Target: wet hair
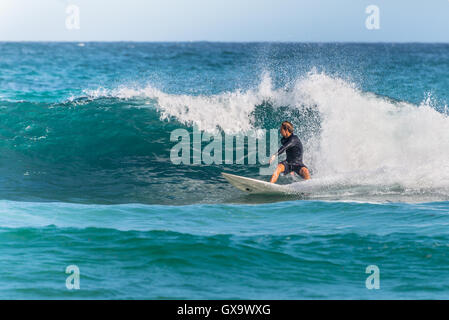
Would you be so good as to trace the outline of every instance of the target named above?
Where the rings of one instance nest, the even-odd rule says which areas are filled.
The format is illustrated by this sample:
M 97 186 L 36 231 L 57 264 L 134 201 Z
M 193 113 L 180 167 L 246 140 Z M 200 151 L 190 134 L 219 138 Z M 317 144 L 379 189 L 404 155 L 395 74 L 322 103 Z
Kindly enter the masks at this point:
M 283 123 L 282 121 L 281 128 L 285 131 L 289 131 L 287 132 L 293 133 L 294 129 L 292 124 L 288 121 L 284 121 Z

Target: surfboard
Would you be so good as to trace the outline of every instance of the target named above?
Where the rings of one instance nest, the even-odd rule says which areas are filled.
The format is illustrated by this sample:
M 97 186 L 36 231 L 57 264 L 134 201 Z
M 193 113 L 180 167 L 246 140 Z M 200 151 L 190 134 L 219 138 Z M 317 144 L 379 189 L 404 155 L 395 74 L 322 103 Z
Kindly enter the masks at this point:
M 256 179 L 239 176 L 227 173 L 222 173 L 223 177 L 232 185 L 236 188 L 242 191 L 252 194 L 286 194 L 291 192 L 288 187 L 281 185 L 274 184 Z

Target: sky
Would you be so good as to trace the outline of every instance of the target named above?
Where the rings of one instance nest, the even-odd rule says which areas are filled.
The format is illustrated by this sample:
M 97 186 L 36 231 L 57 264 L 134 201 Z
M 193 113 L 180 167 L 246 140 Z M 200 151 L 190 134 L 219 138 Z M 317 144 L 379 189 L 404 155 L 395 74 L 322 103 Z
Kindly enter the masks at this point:
M 295 0 L 0 0 L 0 41 L 224 41 L 228 42 L 263 41 L 313 42 L 449 42 L 449 0 Z M 372 17 L 373 11 L 366 13 L 367 7 L 374 5 L 378 8 L 378 14 Z M 378 28 L 373 28 L 373 21 L 378 22 Z M 367 18 L 370 22 L 367 29 Z

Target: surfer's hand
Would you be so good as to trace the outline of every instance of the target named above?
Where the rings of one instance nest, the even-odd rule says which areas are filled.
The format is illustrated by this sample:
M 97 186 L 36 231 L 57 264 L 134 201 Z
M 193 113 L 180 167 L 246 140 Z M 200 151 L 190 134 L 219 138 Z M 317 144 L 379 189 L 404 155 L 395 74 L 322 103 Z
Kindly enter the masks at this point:
M 270 164 L 275 160 L 276 156 L 274 155 L 272 155 L 269 161 L 269 165 Z

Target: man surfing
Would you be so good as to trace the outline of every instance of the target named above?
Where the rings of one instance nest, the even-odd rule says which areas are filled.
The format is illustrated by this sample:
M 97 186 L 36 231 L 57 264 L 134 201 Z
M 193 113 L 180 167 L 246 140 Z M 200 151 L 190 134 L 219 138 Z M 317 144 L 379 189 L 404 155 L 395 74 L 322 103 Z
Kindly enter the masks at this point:
M 289 173 L 294 174 L 295 172 L 301 176 L 305 180 L 310 180 L 310 174 L 308 169 L 303 163 L 303 148 L 302 144 L 300 140 L 297 136 L 293 134 L 294 130 L 293 126 L 289 121 L 284 121 L 281 125 L 280 132 L 283 137 L 281 140 L 282 145 L 278 152 L 271 156 L 269 163 L 271 164 L 275 159 L 277 155 L 278 156 L 285 152 L 287 156 L 286 160 L 279 163 L 270 181 L 272 183 L 276 183 L 280 174 L 283 173 L 285 175 Z

